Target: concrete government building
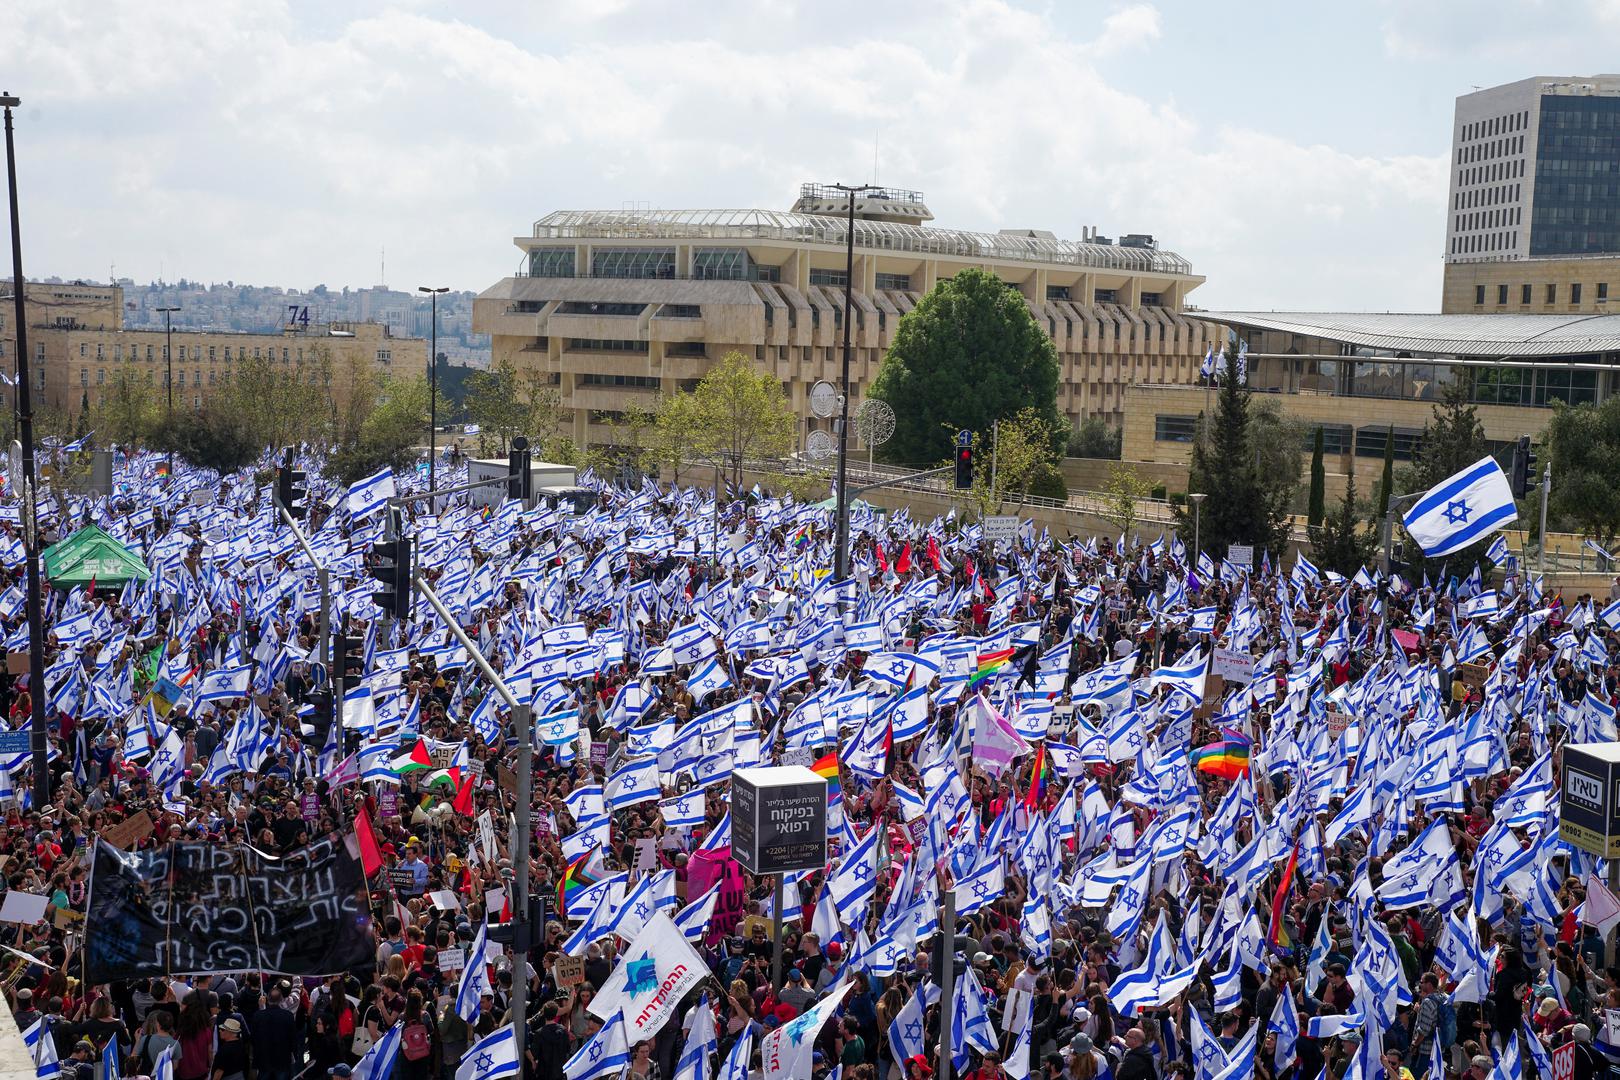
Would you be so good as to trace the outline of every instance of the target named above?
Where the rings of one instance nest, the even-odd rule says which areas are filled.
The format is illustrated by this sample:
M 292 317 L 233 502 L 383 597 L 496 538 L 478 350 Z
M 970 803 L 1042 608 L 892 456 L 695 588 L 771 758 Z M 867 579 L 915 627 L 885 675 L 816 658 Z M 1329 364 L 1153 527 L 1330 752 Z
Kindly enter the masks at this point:
M 848 197 L 837 188 L 806 184 L 792 210 L 680 210 L 556 211 L 536 222 L 530 235 L 514 239 L 523 254 L 518 272 L 483 291 L 474 303 L 473 329 L 492 334 L 492 361 L 542 371 L 558 388 L 580 444 L 605 441 L 602 427 L 631 407 L 652 408 L 658 395 L 691 389 L 718 358 L 737 350 L 782 380 L 792 408 L 812 428 L 830 423 L 810 416 L 807 391 L 818 381 L 840 379 Z M 1086 230 L 1078 243 L 1032 228 L 980 233 L 930 227 L 932 217 L 919 192 L 885 189 L 861 193 L 855 200 L 851 406 L 857 405 L 875 377 L 900 320 L 939 281 L 971 266 L 988 270 L 1019 291 L 1057 346 L 1061 364 L 1058 408 L 1074 419 L 1100 416 L 1117 425 L 1124 419 L 1125 388 L 1134 383 L 1195 384 L 1206 347 L 1225 331 L 1184 312 L 1188 293 L 1203 281 L 1183 258 L 1159 249 L 1151 236 L 1128 235 L 1115 242 Z
M 123 289 L 119 286 L 27 282 L 24 297 L 35 405 L 75 415 L 87 404 L 94 409 L 126 363 L 161 392 L 171 368 L 163 329 L 124 329 Z M 386 325 L 372 322 L 316 324 L 288 328 L 280 333 L 253 333 L 186 328 L 184 310 L 176 313 L 172 334 L 175 407 L 199 408 L 213 388 L 228 383 L 235 363 L 265 358 L 305 375 L 312 382 L 320 377 L 314 365 L 329 359 L 334 393 L 341 398 L 350 365 L 407 376 L 426 375 L 428 342 L 419 338 L 394 338 Z M 16 338 L 9 281 L 0 284 L 8 302 L 0 310 L 0 367 L 13 369 Z
M 1458 97 L 1453 127 L 1442 311 L 1449 313 L 1600 313 L 1610 310 L 1611 288 L 1620 302 L 1620 74 L 1584 77 L 1533 77 Z

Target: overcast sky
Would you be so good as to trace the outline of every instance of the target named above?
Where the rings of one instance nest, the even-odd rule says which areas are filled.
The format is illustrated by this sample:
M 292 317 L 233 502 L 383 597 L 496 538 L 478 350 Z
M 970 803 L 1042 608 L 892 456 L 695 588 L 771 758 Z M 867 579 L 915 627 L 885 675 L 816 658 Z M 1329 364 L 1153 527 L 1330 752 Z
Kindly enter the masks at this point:
M 1452 103 L 1459 92 L 1534 75 L 1586 75 L 1620 67 L 1620 0 L 1368 0 L 1335 4 L 964 0 L 634 0 L 286 3 L 275 0 L 10 0 L 0 11 L 0 82 L 25 101 L 17 117 L 25 267 L 28 276 L 185 278 L 308 287 L 379 284 L 384 248 L 387 285 L 483 289 L 519 265 L 512 239 L 553 208 L 789 207 L 801 181 L 871 181 L 923 190 L 939 225 L 983 230 L 1036 226 L 1072 239 L 1088 224 L 1111 236 L 1148 231 L 1209 279 L 1191 298 L 1208 309 L 1438 310 Z

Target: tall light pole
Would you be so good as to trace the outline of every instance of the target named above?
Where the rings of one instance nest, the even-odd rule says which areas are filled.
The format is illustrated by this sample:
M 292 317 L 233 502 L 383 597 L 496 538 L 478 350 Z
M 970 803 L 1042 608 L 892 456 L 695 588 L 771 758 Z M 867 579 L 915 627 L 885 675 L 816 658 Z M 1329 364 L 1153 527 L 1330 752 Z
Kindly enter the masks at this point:
M 1200 513 L 1202 501 L 1207 497 L 1207 493 L 1189 493 L 1187 497 L 1193 504 L 1195 520 L 1195 533 L 1193 549 L 1192 567 L 1196 568 L 1200 551 Z
M 853 245 L 856 195 L 876 188 L 872 185 L 853 186 L 834 184 L 833 188 L 846 192 L 848 199 L 846 242 L 846 281 L 844 289 L 843 332 L 843 352 L 838 446 L 835 581 L 843 581 L 849 570 L 848 531 L 847 464 L 851 352 L 851 326 L 853 271 Z
M 22 448 L 23 489 L 19 494 L 26 565 L 26 613 L 29 630 L 31 722 L 30 748 L 34 777 L 33 806 L 42 807 L 49 803 L 48 744 L 45 711 L 43 610 L 35 502 L 35 451 L 26 325 L 13 128 L 13 110 L 21 100 L 0 90 L 0 104 L 3 108 L 12 250 L 13 294 L 17 341 L 17 382 L 16 403 Z
M 172 333 L 171 314 L 180 310 L 178 306 L 166 305 L 155 309 L 163 314 L 165 326 L 166 398 L 166 425 L 169 429 L 168 438 L 170 444 L 167 460 L 168 471 L 172 475 L 173 452 L 172 448 L 174 435 L 172 425 L 173 354 L 172 349 Z
M 430 337 L 430 353 L 428 362 L 430 389 L 430 430 L 429 489 L 434 488 L 436 462 L 436 393 L 437 383 L 436 344 L 437 322 L 437 295 L 448 292 L 448 287 L 436 287 L 419 286 L 417 291 L 430 295 L 432 306 Z

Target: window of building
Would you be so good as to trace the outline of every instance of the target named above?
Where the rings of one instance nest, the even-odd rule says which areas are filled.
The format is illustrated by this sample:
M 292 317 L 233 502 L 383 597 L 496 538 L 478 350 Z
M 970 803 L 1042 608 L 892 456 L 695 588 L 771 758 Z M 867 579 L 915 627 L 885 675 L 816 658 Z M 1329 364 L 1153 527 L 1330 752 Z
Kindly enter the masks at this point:
M 1596 284 L 1596 300 L 1605 302 L 1608 298 L 1608 285 L 1604 281 Z
M 216 347 L 212 345 L 208 347 L 208 358 L 210 362 L 214 362 L 216 358 Z M 227 358 L 229 354 L 227 348 Z
M 96 383 L 99 387 L 105 385 L 106 381 L 106 373 L 105 369 L 98 369 L 97 372 Z
M 754 269 L 754 279 L 761 282 L 776 283 L 781 282 L 781 266 L 756 265 Z
M 1355 456 L 1360 457 L 1383 458 L 1392 431 L 1386 426 L 1372 425 L 1357 430 L 1355 437 Z M 1413 460 L 1421 443 L 1422 430 L 1395 428 L 1393 432 L 1393 457 L 1398 460 Z
M 663 304 L 657 312 L 658 317 L 667 318 L 677 318 L 696 319 L 702 316 L 701 306 L 690 304 Z M 765 309 L 768 313 L 771 309 L 768 304 Z
M 208 373 L 208 383 L 210 386 L 214 386 L 216 382 L 216 373 L 214 369 L 210 369 Z
M 665 350 L 666 356 L 686 358 L 701 358 L 706 356 L 706 349 L 703 342 L 673 342 L 667 344 Z
M 87 343 L 81 342 L 80 349 L 80 355 L 82 359 L 87 356 L 88 347 Z
M 571 278 L 575 276 L 575 249 L 571 247 L 549 247 L 532 250 L 529 254 L 528 276 L 540 278 Z
M 1093 302 L 1099 304 L 1117 302 L 1117 290 L 1113 289 L 1096 289 L 1094 292 L 1094 298 Z
M 1193 416 L 1158 415 L 1155 419 L 1155 441 L 1164 442 L 1190 443 L 1195 440 L 1197 429 L 1197 418 Z
M 812 268 L 809 273 L 809 284 L 813 286 L 834 287 L 841 288 L 846 284 L 847 276 L 844 270 L 820 269 Z
M 1532 285 L 1524 283 L 1521 287 L 1521 298 L 1520 303 L 1527 305 L 1532 303 Z
M 1572 283 L 1570 287 L 1570 304 L 1577 305 L 1581 303 L 1582 293 L 1582 283 Z
M 601 386 L 656 390 L 661 386 L 659 377 L 589 373 L 583 373 L 578 378 L 579 385 L 588 386 Z
M 1475 296 L 1474 303 L 1482 306 L 1485 301 L 1485 286 L 1481 284 L 1475 286 Z
M 1497 287 L 1497 294 L 1496 303 L 1499 305 L 1505 305 L 1508 300 L 1508 286 L 1505 284 L 1499 284 Z
M 699 280 L 747 280 L 752 277 L 752 262 L 745 248 L 699 248 L 693 252 L 692 277 Z
M 261 346 L 255 346 L 253 352 L 253 357 L 255 360 L 262 359 L 261 350 Z
M 391 363 L 391 349 L 378 349 L 376 352 L 376 359 L 378 363 L 387 364 Z
M 675 252 L 673 248 L 598 248 L 591 252 L 591 273 L 593 277 L 606 278 L 646 278 L 673 279 L 676 275 Z
M 1557 285 L 1554 283 L 1548 283 L 1545 287 L 1545 303 L 1552 304 L 1556 302 L 1557 292 Z
M 1352 451 L 1354 439 L 1354 429 L 1349 424 L 1326 424 L 1319 425 L 1323 434 L 1323 443 L 1324 455 L 1341 455 Z M 1314 450 L 1316 427 L 1306 428 L 1304 440 L 1304 450 L 1310 452 Z
M 875 285 L 876 289 L 907 291 L 911 289 L 911 275 L 895 273 L 878 272 L 875 276 Z
M 1144 291 L 1141 295 L 1141 306 L 1158 307 L 1162 306 L 1161 293 L 1157 292 L 1148 292 Z
M 154 347 L 151 345 L 146 345 L 146 357 L 147 362 L 152 362 L 154 358 Z
M 1066 301 L 1070 299 L 1070 287 L 1066 285 L 1048 285 L 1046 289 L 1046 300 L 1059 300 Z
M 572 350 L 579 351 L 627 352 L 643 353 L 646 349 L 646 342 L 622 339 L 587 339 L 575 338 L 568 341 L 567 347 Z
M 80 372 L 80 385 L 86 387 L 89 385 L 89 369 L 81 367 Z
M 202 384 L 202 373 L 200 369 L 193 374 L 193 385 L 200 387 Z
M 600 301 L 565 301 L 557 308 L 558 314 L 568 314 L 602 316 L 640 316 L 648 305 L 642 303 L 627 303 Z
M 96 348 L 96 359 L 100 360 L 104 359 L 104 345 L 101 343 L 97 343 Z
M 1575 371 L 1553 368 L 1536 369 L 1533 401 L 1535 405 L 1548 406 L 1559 400 L 1571 406 L 1595 402 L 1596 390 L 1596 371 Z

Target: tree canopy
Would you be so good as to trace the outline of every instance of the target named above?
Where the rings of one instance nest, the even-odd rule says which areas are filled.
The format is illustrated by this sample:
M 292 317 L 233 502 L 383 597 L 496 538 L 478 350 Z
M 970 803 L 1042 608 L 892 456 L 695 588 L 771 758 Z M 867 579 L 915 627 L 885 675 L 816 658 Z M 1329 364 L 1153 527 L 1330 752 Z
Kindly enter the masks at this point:
M 1620 397 L 1611 397 L 1601 405 L 1557 406 L 1543 437 L 1549 447 L 1553 481 L 1548 513 L 1595 538 L 1607 549 L 1620 534 L 1620 471 Z
M 877 451 L 885 460 L 917 464 L 946 460 L 951 455 L 954 434 L 959 428 L 986 434 L 994 421 L 1009 419 L 1028 408 L 1049 427 L 1058 452 L 1070 429 L 1055 407 L 1060 367 L 1054 343 L 1032 314 L 1024 296 L 991 273 L 968 268 L 938 284 L 900 322 L 869 395 L 890 404 L 896 414 L 895 434 Z

